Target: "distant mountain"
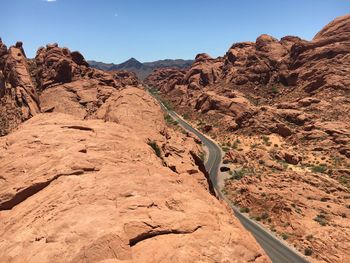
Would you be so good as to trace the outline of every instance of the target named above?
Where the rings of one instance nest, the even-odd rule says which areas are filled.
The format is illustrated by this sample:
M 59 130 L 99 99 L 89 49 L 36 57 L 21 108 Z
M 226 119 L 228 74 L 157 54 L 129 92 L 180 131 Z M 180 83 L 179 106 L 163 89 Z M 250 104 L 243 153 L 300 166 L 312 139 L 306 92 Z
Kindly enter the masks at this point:
M 182 69 L 189 68 L 195 60 L 191 60 L 175 59 L 176 60 L 170 59 L 160 60 L 152 62 L 148 62 L 142 63 L 134 58 L 130 58 L 130 59 L 120 64 L 106 63 L 94 61 L 92 60 L 87 62 L 91 65 L 89 66 L 107 71 L 114 70 L 125 70 L 130 71 L 136 73 L 139 79 L 143 80 L 156 69 L 161 68 L 169 68 L 169 67 Z

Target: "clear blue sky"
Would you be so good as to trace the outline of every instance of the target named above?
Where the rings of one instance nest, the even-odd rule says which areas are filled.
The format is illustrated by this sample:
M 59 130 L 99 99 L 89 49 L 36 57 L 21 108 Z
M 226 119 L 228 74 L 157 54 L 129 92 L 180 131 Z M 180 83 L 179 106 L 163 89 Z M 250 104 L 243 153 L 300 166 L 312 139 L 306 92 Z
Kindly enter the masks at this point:
M 215 57 L 224 54 L 232 43 L 242 41 L 253 41 L 263 32 L 279 38 L 288 35 L 296 35 L 309 40 L 325 25 L 339 15 L 350 13 L 350 0 L 188 0 L 8 0 L 1 0 L 0 31 L 0 36 L 7 45 L 12 45 L 18 40 L 22 40 L 28 57 L 33 57 L 38 47 L 49 43 L 56 42 L 73 50 L 80 50 L 86 58 L 100 61 L 120 63 L 129 58 L 134 57 L 143 62 L 167 58 L 192 58 L 198 53 L 205 52 Z

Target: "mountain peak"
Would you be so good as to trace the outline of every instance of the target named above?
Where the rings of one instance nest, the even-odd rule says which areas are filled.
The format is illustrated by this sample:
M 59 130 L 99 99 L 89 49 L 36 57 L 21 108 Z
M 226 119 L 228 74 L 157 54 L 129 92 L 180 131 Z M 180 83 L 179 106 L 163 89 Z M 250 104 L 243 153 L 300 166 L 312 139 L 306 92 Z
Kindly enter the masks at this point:
M 142 63 L 133 57 L 131 57 L 131 58 L 124 62 L 124 63 L 127 62 L 135 62 Z
M 136 59 L 132 57 L 133 58 L 131 58 L 124 62 L 118 65 L 118 69 L 120 70 L 121 69 L 126 69 L 130 68 L 139 69 L 143 67 L 143 64 Z

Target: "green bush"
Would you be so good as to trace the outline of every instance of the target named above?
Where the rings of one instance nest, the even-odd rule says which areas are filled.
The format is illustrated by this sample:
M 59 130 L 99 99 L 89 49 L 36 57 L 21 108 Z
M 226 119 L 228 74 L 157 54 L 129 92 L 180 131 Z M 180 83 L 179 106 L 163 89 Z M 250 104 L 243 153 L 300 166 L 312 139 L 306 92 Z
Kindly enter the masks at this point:
M 278 94 L 279 92 L 278 88 L 276 86 L 272 86 L 274 87 L 271 87 L 271 92 L 275 94 Z
M 318 222 L 321 226 L 325 226 L 327 225 L 327 221 L 324 214 L 321 213 L 317 215 L 314 219 L 314 221 Z
M 249 172 L 246 168 L 242 168 L 238 170 L 234 170 L 233 175 L 232 174 L 231 179 L 238 180 L 242 179 L 248 172 L 249 174 Z
M 287 240 L 289 238 L 289 234 L 287 233 L 281 233 L 281 237 L 285 240 Z
M 270 139 L 268 136 L 263 136 L 261 137 L 264 142 L 265 145 L 270 146 L 271 146 L 272 142 L 271 144 Z
M 169 124 L 172 125 L 176 125 L 179 123 L 173 119 L 169 114 L 165 114 L 164 116 L 164 120 Z
M 151 147 L 155 152 L 158 157 L 161 157 L 161 150 L 155 141 L 148 141 L 148 145 L 151 146 Z
M 151 88 L 148 88 L 148 91 L 152 94 L 154 95 L 159 94 L 159 90 L 153 87 L 149 87 Z
M 231 151 L 230 150 L 230 148 L 226 146 L 222 146 L 222 150 L 225 152 Z
M 184 113 L 186 114 L 183 114 L 183 118 L 186 120 L 190 119 L 189 118 L 189 114 L 188 113 Z
M 242 207 L 241 209 L 240 207 L 240 212 L 243 213 L 249 213 L 250 209 L 247 207 Z
M 324 173 L 327 169 L 328 168 L 324 165 L 319 165 L 317 166 L 313 166 L 311 167 L 311 171 L 317 173 Z
M 171 110 L 173 110 L 173 106 L 172 103 L 164 99 L 161 99 L 161 101 L 166 108 L 166 109 Z
M 339 179 L 339 182 L 344 186 L 348 188 L 350 188 L 350 182 L 347 177 L 343 176 L 342 175 Z
M 250 146 L 253 150 L 254 149 L 256 148 L 260 145 L 258 143 L 255 143 Z

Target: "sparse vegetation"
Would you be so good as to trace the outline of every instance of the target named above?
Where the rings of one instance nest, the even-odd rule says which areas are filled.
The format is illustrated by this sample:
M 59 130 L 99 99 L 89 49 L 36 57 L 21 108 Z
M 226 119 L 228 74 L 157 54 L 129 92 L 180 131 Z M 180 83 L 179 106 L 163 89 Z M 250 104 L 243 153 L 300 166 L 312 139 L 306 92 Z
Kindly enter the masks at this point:
M 254 143 L 253 145 L 252 143 L 250 147 L 253 149 L 257 148 L 259 145 L 258 143 Z
M 179 123 L 173 119 L 169 114 L 165 114 L 164 116 L 164 120 L 170 125 L 176 125 Z
M 160 98 L 160 99 L 162 103 L 166 108 L 167 109 L 169 110 L 173 110 L 173 106 L 171 102 L 166 100 L 162 98 Z
M 226 146 L 223 146 L 221 147 L 224 152 L 226 152 L 230 151 L 230 148 Z
M 261 137 L 263 141 L 266 146 L 271 146 L 272 142 L 271 144 L 270 139 L 269 137 L 264 135 L 264 136 Z
M 260 217 L 261 217 L 262 220 L 264 220 L 268 218 L 269 218 L 269 217 L 268 213 L 264 212 L 265 213 L 262 213 Z
M 325 226 L 327 225 L 327 221 L 324 214 L 323 213 L 319 213 L 314 219 L 314 221 L 318 222 L 321 226 Z
M 317 173 L 325 173 L 325 172 L 327 169 L 328 168 L 324 165 L 317 165 L 315 166 L 311 166 L 311 171 Z
M 271 88 L 271 92 L 274 94 L 279 94 L 279 91 L 277 87 L 276 86 L 272 86 Z
M 241 180 L 245 175 L 249 173 L 249 170 L 245 168 L 240 168 L 242 169 L 234 170 L 232 175 L 230 179 L 239 180 Z
M 350 182 L 348 178 L 344 176 L 342 176 L 339 178 L 339 182 L 344 186 L 348 188 L 350 188 Z
M 283 240 L 287 240 L 289 238 L 289 234 L 287 233 L 281 233 L 281 238 L 282 236 Z
M 286 170 L 288 167 L 288 163 L 286 161 L 282 160 L 278 160 L 276 161 L 282 165 L 284 170 Z
M 343 158 L 336 156 L 332 158 L 334 166 L 337 168 L 337 167 L 341 166 L 341 164 L 343 160 Z
M 159 90 L 155 89 L 157 88 L 151 87 L 147 89 L 149 90 L 148 91 L 153 95 L 155 95 L 159 94 Z
M 198 155 L 198 156 L 204 164 L 205 158 L 206 153 L 203 151 L 204 152 L 200 152 Z
M 242 207 L 241 209 L 240 207 L 240 212 L 243 213 L 249 213 L 250 209 L 247 207 Z
M 155 141 L 148 141 L 148 145 L 151 146 L 151 147 L 155 152 L 158 157 L 161 157 L 161 150 L 158 145 Z

